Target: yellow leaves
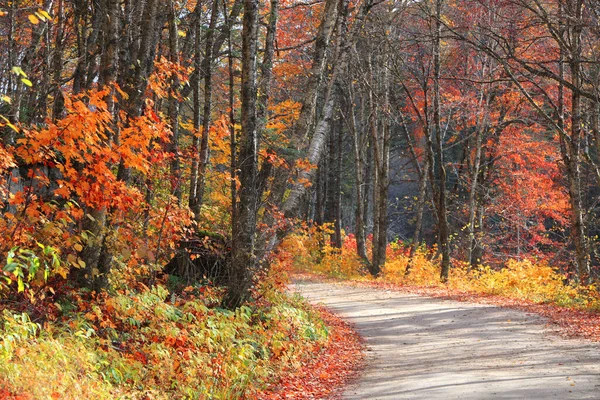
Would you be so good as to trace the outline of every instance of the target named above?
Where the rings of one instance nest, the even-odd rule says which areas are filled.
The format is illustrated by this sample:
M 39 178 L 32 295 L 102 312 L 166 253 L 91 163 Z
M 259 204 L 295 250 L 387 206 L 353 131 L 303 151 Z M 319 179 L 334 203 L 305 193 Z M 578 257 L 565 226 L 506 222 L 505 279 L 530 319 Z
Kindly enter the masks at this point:
M 360 277 L 363 271 L 363 265 L 356 253 L 355 240 L 348 236 L 345 243 L 341 249 L 335 248 L 329 245 L 333 232 L 331 224 L 327 224 L 318 228 L 312 227 L 304 229 L 302 234 L 296 234 L 288 236 L 281 245 L 280 248 L 289 260 L 284 262 L 288 268 L 304 270 L 308 267 L 312 270 L 331 276 L 349 278 L 356 278 Z
M 62 267 L 56 268 L 54 272 L 60 276 L 64 279 L 66 279 L 68 275 L 69 271 L 69 269 L 64 266 L 60 266 Z
M 91 311 L 84 314 L 84 316 L 88 321 L 92 321 L 92 322 L 97 320 L 98 318 L 98 316 L 93 312 Z
M 16 66 L 13 66 L 11 69 L 12 72 L 16 75 L 21 75 L 21 76 L 26 78 L 27 76 L 24 71 L 20 67 Z
M 21 82 L 23 82 L 26 86 L 31 87 L 33 86 L 32 82 L 28 79 L 27 75 L 21 68 L 17 66 L 13 66 L 11 70 L 15 75 L 20 76 L 21 76 Z
M 279 340 L 274 340 L 271 345 L 271 350 L 275 357 L 280 357 L 286 348 L 285 343 Z
M 74 254 L 70 254 L 67 256 L 67 260 L 70 264 L 75 265 L 77 264 L 77 258 Z
M 83 269 L 86 267 L 86 263 L 75 255 L 73 254 L 68 254 L 67 256 L 67 260 L 70 265 L 74 267 L 79 269 Z
M 40 21 L 47 22 L 51 22 L 52 19 L 48 12 L 44 10 L 38 9 L 34 14 L 30 14 L 28 15 L 28 19 L 32 24 L 36 25 L 40 23 Z
M 7 12 L 0 10 L 0 17 L 7 16 L 8 14 Z
M 283 141 L 283 143 L 287 143 L 289 139 L 284 135 L 284 131 L 292 127 L 292 126 L 297 120 L 300 114 L 301 104 L 291 100 L 287 100 L 269 107 L 269 109 L 271 116 L 266 126 L 273 134 L 277 135 L 277 140 Z
M 100 322 L 100 327 L 103 328 L 109 328 L 116 329 L 117 327 L 114 323 L 114 322 L 109 319 L 105 319 Z
M 40 10 L 42 9 L 38 10 L 38 14 L 39 14 L 47 20 L 50 21 L 52 20 L 52 18 L 49 13 L 44 10 Z
M 5 117 L 2 115 L 0 115 L 0 119 L 1 119 L 4 121 L 5 125 L 9 127 L 17 133 L 19 133 L 20 132 L 18 128 L 13 124 Z

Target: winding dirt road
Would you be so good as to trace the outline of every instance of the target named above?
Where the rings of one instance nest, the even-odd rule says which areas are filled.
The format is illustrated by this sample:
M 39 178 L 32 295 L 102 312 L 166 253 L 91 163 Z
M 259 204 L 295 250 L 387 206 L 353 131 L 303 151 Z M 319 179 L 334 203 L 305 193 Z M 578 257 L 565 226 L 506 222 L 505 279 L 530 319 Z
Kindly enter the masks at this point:
M 485 305 L 424 297 L 412 294 L 348 286 L 340 284 L 305 282 L 295 282 L 292 288 L 314 303 L 322 303 L 349 320 L 367 341 L 367 366 L 356 383 L 343 393 L 344 399 L 388 399 L 435 400 L 466 399 L 470 400 L 499 399 L 600 399 L 600 345 L 582 340 L 561 338 L 547 326 L 543 318 L 522 312 Z

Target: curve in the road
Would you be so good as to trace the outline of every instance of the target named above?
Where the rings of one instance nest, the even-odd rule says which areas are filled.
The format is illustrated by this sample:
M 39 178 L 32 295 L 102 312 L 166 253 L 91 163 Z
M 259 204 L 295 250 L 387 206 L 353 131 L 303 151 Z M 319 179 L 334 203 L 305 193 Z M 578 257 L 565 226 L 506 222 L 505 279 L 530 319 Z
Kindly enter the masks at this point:
M 296 282 L 292 288 L 314 303 L 322 303 L 352 322 L 358 331 L 366 340 L 368 348 L 368 365 L 357 382 L 346 390 L 342 397 L 349 399 L 440 400 L 462 399 L 471 400 L 494 399 L 600 399 L 600 345 L 582 340 L 561 338 L 547 328 L 542 318 L 522 312 L 485 305 L 430 298 L 410 294 L 336 284 L 308 282 Z

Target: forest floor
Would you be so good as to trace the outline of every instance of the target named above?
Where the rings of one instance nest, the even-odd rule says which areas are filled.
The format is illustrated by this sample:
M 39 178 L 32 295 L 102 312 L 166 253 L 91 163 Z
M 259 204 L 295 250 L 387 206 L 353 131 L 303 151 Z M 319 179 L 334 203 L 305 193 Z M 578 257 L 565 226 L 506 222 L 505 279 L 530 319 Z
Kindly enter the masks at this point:
M 430 297 L 404 291 L 372 288 L 346 284 L 300 279 L 291 285 L 291 289 L 299 292 L 313 303 L 321 303 L 350 322 L 366 341 L 367 349 L 366 367 L 359 379 L 342 393 L 344 399 L 473 399 L 600 399 L 600 344 L 579 338 L 567 338 L 561 335 L 558 327 L 537 314 L 485 304 Z

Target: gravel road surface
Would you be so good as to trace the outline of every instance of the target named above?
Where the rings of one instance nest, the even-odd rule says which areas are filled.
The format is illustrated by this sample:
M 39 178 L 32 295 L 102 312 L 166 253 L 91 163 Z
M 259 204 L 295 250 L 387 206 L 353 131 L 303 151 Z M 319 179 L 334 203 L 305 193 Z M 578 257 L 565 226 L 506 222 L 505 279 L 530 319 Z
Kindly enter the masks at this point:
M 346 399 L 442 400 L 461 399 L 474 400 L 495 399 L 600 399 L 600 345 L 582 340 L 561 338 L 548 326 L 543 318 L 523 312 L 486 305 L 431 298 L 411 294 L 336 284 L 299 281 L 291 287 L 314 303 L 322 303 L 351 322 L 367 342 L 367 366 L 356 383 L 348 388 L 342 396 Z

